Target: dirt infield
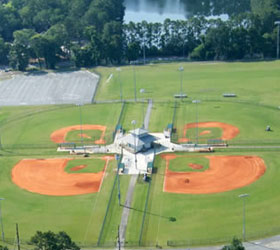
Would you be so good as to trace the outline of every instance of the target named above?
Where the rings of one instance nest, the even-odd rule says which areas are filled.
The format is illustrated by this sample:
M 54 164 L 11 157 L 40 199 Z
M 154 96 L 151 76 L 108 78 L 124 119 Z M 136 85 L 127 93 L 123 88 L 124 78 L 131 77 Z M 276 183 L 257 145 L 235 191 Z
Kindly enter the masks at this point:
M 261 177 L 266 172 L 266 167 L 262 158 L 255 156 L 205 156 L 210 162 L 209 169 L 202 172 L 174 172 L 169 170 L 169 162 L 177 155 L 162 155 L 162 158 L 166 160 L 166 165 L 164 185 L 164 192 L 188 194 L 203 194 L 218 193 L 233 190 L 251 184 Z
M 240 132 L 238 128 L 232 125 L 224 123 L 218 122 L 201 122 L 199 123 L 190 123 L 185 125 L 184 127 L 183 134 L 183 138 L 180 138 L 179 137 L 178 142 L 188 142 L 189 140 L 190 139 L 186 138 L 187 130 L 191 128 L 196 128 L 197 126 L 200 128 L 221 128 L 223 132 L 221 138 L 217 138 L 215 139 L 230 140 L 236 137 L 239 133 Z M 208 130 L 201 132 L 201 134 L 199 135 L 206 134 L 211 134 L 211 131 L 206 131 Z
M 191 163 L 187 165 L 189 166 L 189 167 L 196 170 L 203 169 L 203 166 L 198 164 Z
M 73 126 L 65 127 L 55 131 L 50 136 L 52 141 L 56 143 L 65 143 L 67 142 L 65 138 L 66 138 L 68 132 L 72 131 L 81 130 L 81 126 L 79 125 L 75 125 Z M 105 144 L 106 142 L 104 139 L 106 130 L 107 128 L 106 126 L 98 125 L 92 125 L 84 124 L 86 125 L 82 125 L 82 130 L 98 130 L 102 131 L 102 133 L 100 139 L 96 140 L 95 143 L 96 144 Z M 82 136 L 84 135 L 86 134 L 82 134 Z M 89 137 L 84 137 L 87 138 Z
M 69 161 L 74 159 L 25 159 L 16 164 L 12 170 L 12 181 L 21 188 L 31 192 L 45 195 L 58 196 L 68 196 L 86 194 L 98 192 L 100 190 L 106 169 L 110 160 L 115 159 L 111 156 L 101 157 L 105 162 L 103 171 L 96 173 L 66 173 L 64 169 Z

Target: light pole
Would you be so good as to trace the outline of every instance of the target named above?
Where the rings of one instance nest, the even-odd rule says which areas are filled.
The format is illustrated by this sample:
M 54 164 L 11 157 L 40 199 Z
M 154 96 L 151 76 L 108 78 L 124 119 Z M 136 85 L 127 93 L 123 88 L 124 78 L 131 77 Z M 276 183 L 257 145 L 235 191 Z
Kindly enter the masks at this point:
M 137 170 L 137 157 L 136 152 L 137 154 L 136 149 L 136 134 L 134 134 L 134 149 L 135 163 L 135 167 Z M 131 124 L 132 124 L 134 128 L 134 133 L 135 131 L 136 120 L 132 120 Z
M 181 67 L 179 67 L 180 75 L 180 96 L 182 99 L 182 93 L 183 95 L 182 91 L 182 87 L 183 77 L 183 73 L 184 69 L 181 65 Z
M 118 79 L 120 87 L 120 100 L 122 103 L 123 99 L 122 86 L 122 84 L 120 78 L 120 76 L 121 68 L 116 68 L 116 69 L 118 73 Z
M 194 101 L 192 102 L 196 104 L 196 145 L 198 145 L 198 138 L 199 130 L 198 127 L 199 129 L 198 122 L 198 103 L 202 102 L 199 100 L 193 100 Z
M 144 98 L 142 98 L 142 112 L 143 122 L 142 126 L 144 129 L 144 119 L 145 121 L 144 112 Z M 144 94 L 145 93 L 145 89 L 140 89 L 140 94 Z
M 2 200 L 4 200 L 4 198 L 0 198 L 0 219 L 1 223 L 2 237 L 2 241 L 5 242 L 4 231 L 3 223 L 2 218 L 1 203 Z
M 137 102 L 137 98 L 136 87 L 136 76 L 135 71 L 135 67 L 133 64 L 133 72 L 134 86 L 134 96 L 135 102 Z
M 245 205 L 246 205 L 245 200 L 246 202 L 246 197 L 250 196 L 248 195 L 250 194 L 240 194 L 238 197 L 242 199 L 243 199 L 243 241 L 246 241 L 246 216 L 245 218 L 246 214 Z
M 275 21 L 275 23 L 274 24 L 278 26 L 277 33 L 277 59 L 279 59 L 279 33 L 280 25 L 280 21 Z
M 143 63 L 145 66 L 146 62 L 146 57 L 145 44 L 145 38 L 143 35 Z
M 84 138 L 83 134 L 82 121 L 82 113 L 81 106 L 84 104 L 80 103 L 76 105 L 79 106 L 79 110 L 80 122 L 80 132 L 81 142 L 81 146 L 84 147 L 84 140 L 83 136 Z

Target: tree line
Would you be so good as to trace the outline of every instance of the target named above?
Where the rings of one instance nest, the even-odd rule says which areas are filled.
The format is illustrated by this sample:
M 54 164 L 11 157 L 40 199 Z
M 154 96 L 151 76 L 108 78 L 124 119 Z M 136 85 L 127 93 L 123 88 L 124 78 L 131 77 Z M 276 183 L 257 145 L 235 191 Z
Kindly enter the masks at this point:
M 129 63 L 145 56 L 149 57 L 170 56 L 179 56 L 195 60 L 234 60 L 258 58 L 273 58 L 276 54 L 277 28 L 274 23 L 280 19 L 280 0 L 250 0 L 250 10 L 235 15 L 231 14 L 227 20 L 215 19 L 209 19 L 202 16 L 191 17 L 186 20 L 173 21 L 168 19 L 163 23 L 150 23 L 146 22 L 125 24 L 123 19 L 125 10 L 123 0 L 0 0 L 0 64 L 8 64 L 13 68 L 19 70 L 25 70 L 30 62 L 36 62 L 41 67 L 53 69 L 59 61 L 73 61 L 77 67 L 83 67 Z

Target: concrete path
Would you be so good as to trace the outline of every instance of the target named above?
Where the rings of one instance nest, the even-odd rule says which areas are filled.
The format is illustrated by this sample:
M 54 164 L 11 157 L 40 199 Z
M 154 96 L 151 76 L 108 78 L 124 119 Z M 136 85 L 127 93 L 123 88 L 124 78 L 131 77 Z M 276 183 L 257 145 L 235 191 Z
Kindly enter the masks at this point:
M 134 190 L 137 180 L 138 176 L 136 175 L 132 175 L 130 181 L 128 189 L 125 203 L 123 206 L 123 211 L 119 230 L 120 234 L 120 244 L 122 249 L 124 248 L 125 242 L 126 229 L 129 215 L 132 202 L 133 194 Z
M 148 105 L 145 116 L 144 123 L 144 129 L 148 130 L 149 122 L 152 109 L 153 105 L 153 103 L 152 99 L 149 99 L 148 101 Z

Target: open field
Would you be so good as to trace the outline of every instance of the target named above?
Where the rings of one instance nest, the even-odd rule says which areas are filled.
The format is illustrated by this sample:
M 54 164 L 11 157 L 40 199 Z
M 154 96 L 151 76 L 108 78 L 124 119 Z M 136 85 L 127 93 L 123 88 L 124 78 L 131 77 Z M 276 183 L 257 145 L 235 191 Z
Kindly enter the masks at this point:
M 239 133 L 234 139 L 227 141 L 231 144 L 251 144 L 280 143 L 280 130 L 277 128 L 280 121 L 280 110 L 263 106 L 250 104 L 226 102 L 203 102 L 198 104 L 188 103 L 179 103 L 176 112 L 174 126 L 176 129 L 173 140 L 177 142 L 181 138 L 189 138 L 189 140 L 195 142 L 198 137 L 198 142 L 205 143 L 209 139 L 216 139 L 221 138 L 221 132 L 218 127 L 216 128 L 201 128 L 197 131 L 195 127 L 187 131 L 187 136 L 183 135 L 185 125 L 191 123 L 210 122 L 214 122 L 216 121 L 226 123 L 239 129 Z M 272 132 L 265 132 L 267 125 L 271 125 Z M 201 135 L 202 131 L 210 131 L 212 133 Z
M 118 122 L 127 131 L 133 129 L 132 120 L 136 120 L 136 127 L 141 127 L 147 107 L 147 99 L 152 97 L 154 103 L 150 119 L 149 128 L 150 132 L 161 132 L 172 122 L 176 130 L 172 141 L 178 142 L 180 138 L 202 142 L 222 137 L 223 132 L 219 127 L 189 128 L 184 136 L 184 127 L 188 124 L 208 122 L 218 122 L 232 125 L 240 131 L 233 139 L 228 141 L 229 145 L 280 145 L 280 114 L 278 94 L 280 90 L 279 79 L 279 71 L 280 61 L 274 62 L 242 63 L 184 63 L 183 89 L 190 97 L 182 101 L 173 99 L 173 95 L 179 91 L 180 76 L 178 71 L 179 63 L 151 65 L 135 67 L 138 103 L 133 103 L 134 97 L 133 72 L 132 67 L 121 67 L 120 78 L 114 68 L 106 68 L 100 67 L 94 70 L 101 74 L 101 83 L 98 88 L 96 100 L 120 100 L 120 79 L 123 89 L 123 98 L 133 100 L 124 104 L 120 103 L 94 104 L 81 106 L 65 105 L 13 107 L 0 107 L 0 130 L 2 151 L 0 147 L 0 197 L 6 197 L 2 204 L 4 228 L 7 239 L 13 241 L 15 235 L 14 224 L 19 223 L 22 242 L 29 240 L 36 230 L 66 231 L 80 246 L 93 247 L 100 240 L 99 247 L 114 247 L 123 207 L 118 205 L 115 171 L 117 164 L 115 160 L 110 161 L 105 173 L 100 192 L 96 193 L 71 196 L 47 196 L 26 191 L 13 184 L 11 177 L 12 169 L 21 159 L 70 158 L 68 154 L 56 152 L 56 143 L 50 138 L 53 132 L 68 127 L 70 132 L 62 136 L 65 141 L 88 144 L 94 144 L 101 137 L 103 130 L 89 130 L 85 125 L 100 125 L 106 127 L 104 140 L 107 145 L 112 142 L 114 129 Z M 280 199 L 278 193 L 280 180 L 279 149 L 253 148 L 229 148 L 217 149 L 215 154 L 177 154 L 181 156 L 170 161 L 169 170 L 175 172 L 188 172 L 201 174 L 211 168 L 211 156 L 255 156 L 263 159 L 267 167 L 264 175 L 249 185 L 226 192 L 210 194 L 183 194 L 163 192 L 166 169 L 166 162 L 160 155 L 156 158 L 154 171 L 150 184 L 142 181 L 142 176 L 139 176 L 133 195 L 126 235 L 126 245 L 131 246 L 178 246 L 213 244 L 229 240 L 235 235 L 241 238 L 242 230 L 242 202 L 237 196 L 242 193 L 250 193 L 246 205 L 247 236 L 251 239 L 280 233 L 279 219 Z M 65 170 L 67 174 L 93 174 L 102 171 L 104 167 L 104 161 L 91 157 L 86 159 L 78 157 L 67 163 Z M 121 204 L 124 204 L 130 176 L 120 176 Z M 111 192 L 112 196 L 101 238 L 99 237 Z M 222 97 L 222 93 L 236 93 L 238 97 L 229 99 Z M 265 131 L 267 125 L 271 126 L 272 132 Z M 192 100 L 201 100 L 196 105 Z M 80 122 L 85 126 L 81 131 Z M 106 83 L 112 72 L 112 78 Z M 146 91 L 140 94 L 142 87 Z M 69 126 L 76 126 L 73 131 Z M 178 108 L 174 111 L 176 104 Z M 83 140 L 80 135 L 82 131 Z
M 29 240 L 32 235 L 38 230 L 46 231 L 51 230 L 56 232 L 62 230 L 70 234 L 73 239 L 83 245 L 93 245 L 97 242 L 112 187 L 113 182 L 115 177 L 116 161 L 111 161 L 108 166 L 100 192 L 91 194 L 72 196 L 61 196 L 63 197 L 42 195 L 26 191 L 13 184 L 10 177 L 12 167 L 22 158 L 16 157 L 0 157 L 0 184 L 1 182 L 0 197 L 7 198 L 2 203 L 3 221 L 6 239 L 14 242 L 15 232 L 14 224 L 18 223 L 21 230 L 20 235 L 23 242 Z M 129 179 L 124 176 L 121 180 L 121 190 L 125 195 Z M 112 222 L 112 228 L 117 228 L 118 218 Z M 120 212 L 116 209 L 116 213 L 121 213 L 121 207 Z M 79 163 L 84 161 L 80 158 Z M 39 223 L 30 223 L 31 221 Z M 110 236 L 114 238 L 115 234 Z M 39 157 L 44 159 L 44 156 Z
M 213 100 L 224 100 L 223 93 L 233 93 L 238 94 L 236 100 L 269 105 L 277 107 L 280 106 L 278 95 L 280 88 L 278 83 L 280 75 L 279 68 L 280 64 L 279 60 L 274 62 L 235 63 L 180 63 L 158 64 L 135 67 L 136 77 L 137 98 L 152 98 L 155 100 L 173 100 L 173 95 L 180 91 L 180 75 L 178 69 L 180 66 L 184 66 L 183 79 L 183 91 L 187 93 L 190 99 Z M 119 79 L 122 83 L 123 95 L 123 99 L 134 99 L 134 91 L 133 66 L 121 67 L 120 78 L 118 77 L 118 73 L 115 68 L 98 67 L 96 70 L 101 76 L 101 83 L 98 89 L 96 98 L 97 100 L 120 99 L 120 88 Z M 139 89 L 146 89 L 145 94 L 140 94 Z M 114 75 L 108 83 L 107 81 L 110 74 Z
M 65 104 L 84 104 L 92 102 L 98 82 L 98 76 L 85 71 L 78 71 L 76 72 L 47 73 L 24 75 L 16 75 L 11 79 L 0 81 L 0 105 L 3 106 L 30 105 Z
M 12 120 L 9 123 L 9 118 L 5 118 L 6 114 L 12 113 L 12 109 L 3 107 L 0 112 L 2 114 L 4 122 L 1 129 L 2 133 L 1 140 L 2 138 L 2 145 L 7 149 L 15 149 L 21 146 L 32 147 L 36 149 L 34 145 L 38 147 L 51 147 L 55 148 L 56 144 L 51 139 L 51 135 L 54 131 L 73 125 L 78 125 L 80 131 L 80 123 L 84 124 L 99 125 L 105 126 L 106 130 L 104 139 L 107 145 L 113 141 L 113 133 L 121 111 L 121 104 L 115 104 L 113 107 L 109 105 L 100 104 L 98 105 L 85 105 L 81 107 L 75 106 L 63 106 L 59 109 L 51 109 L 39 113 L 24 115 L 19 119 Z M 70 135 L 70 139 L 77 143 L 81 142 L 80 134 L 76 134 L 76 138 Z M 96 138 L 92 138 L 91 140 L 84 140 L 84 143 L 94 143 Z M 18 112 L 16 107 L 12 108 Z M 80 121 L 80 114 L 82 119 Z
M 266 173 L 257 181 L 248 186 L 235 190 L 214 194 L 200 195 L 175 194 L 163 192 L 163 186 L 165 166 L 165 162 L 161 157 L 157 157 L 156 164 L 157 173 L 154 175 L 152 185 L 146 217 L 143 244 L 149 244 L 166 246 L 167 241 L 174 241 L 174 244 L 190 245 L 193 240 L 193 244 L 212 244 L 216 240 L 226 241 L 235 235 L 241 238 L 242 234 L 242 202 L 237 196 L 242 193 L 250 193 L 246 205 L 247 217 L 246 221 L 248 237 L 259 237 L 261 234 L 266 235 L 272 234 L 280 230 L 278 222 L 280 218 L 278 214 L 280 201 L 277 192 L 279 188 L 280 174 L 279 163 L 279 153 L 258 153 L 257 155 L 263 158 L 267 167 Z M 176 221 L 170 221 L 170 217 L 176 218 Z M 132 204 L 136 209 L 137 203 Z

